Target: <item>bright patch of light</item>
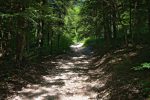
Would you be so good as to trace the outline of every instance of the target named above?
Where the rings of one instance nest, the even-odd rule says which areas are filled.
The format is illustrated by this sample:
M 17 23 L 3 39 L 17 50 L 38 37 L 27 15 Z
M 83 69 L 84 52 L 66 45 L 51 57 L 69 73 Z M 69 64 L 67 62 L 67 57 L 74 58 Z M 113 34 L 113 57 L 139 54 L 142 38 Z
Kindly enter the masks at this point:
M 42 82 L 38 85 L 27 85 L 27 87 L 22 89 L 22 91 L 18 92 L 20 96 L 16 96 L 15 99 L 7 99 L 10 100 L 51 100 L 92 100 L 96 100 L 97 94 L 97 93 L 91 90 L 93 88 L 91 87 L 96 87 L 100 88 L 104 86 L 103 82 L 102 84 L 101 82 L 100 85 L 98 81 L 86 81 L 90 79 L 90 77 L 84 73 L 82 73 L 83 70 L 84 72 L 84 69 L 88 69 L 88 65 L 89 61 L 86 59 L 87 57 L 86 55 L 82 55 L 82 53 L 74 57 L 71 56 L 71 60 L 65 59 L 61 59 L 58 61 L 51 61 L 52 64 L 56 64 L 56 68 L 54 71 L 56 71 L 56 73 L 54 72 L 53 73 L 48 75 L 42 76 Z M 79 44 L 71 46 L 74 50 L 75 49 L 80 52 L 80 49 L 82 49 L 83 44 Z M 94 73 L 88 73 L 91 74 L 96 74 Z M 82 69 L 82 70 L 80 73 L 80 69 Z M 79 72 L 78 70 L 79 68 Z
M 0 53 L 0 57 L 4 56 L 2 55 L 4 54 Z
M 79 43 L 75 45 L 72 45 L 69 47 L 74 48 L 81 48 L 83 45 L 83 43 Z

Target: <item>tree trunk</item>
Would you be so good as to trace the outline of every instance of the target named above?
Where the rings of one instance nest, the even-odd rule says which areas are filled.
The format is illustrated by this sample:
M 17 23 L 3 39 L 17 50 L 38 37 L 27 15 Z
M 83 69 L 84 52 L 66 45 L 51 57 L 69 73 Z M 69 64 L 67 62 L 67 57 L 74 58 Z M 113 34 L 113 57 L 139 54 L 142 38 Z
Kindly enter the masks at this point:
M 23 16 L 19 15 L 18 17 L 18 21 L 17 25 L 18 23 L 17 27 L 18 25 L 17 29 L 18 27 L 18 32 L 16 34 L 16 63 L 19 67 L 20 66 L 21 62 L 22 64 L 24 51 L 26 44 L 26 38 L 25 29 L 26 25 L 25 18 Z M 22 5 L 21 8 L 18 10 L 24 11 L 25 9 Z
M 25 34 L 24 32 L 20 33 L 20 32 L 17 33 L 16 42 L 17 42 L 16 49 L 16 59 L 17 65 L 19 65 L 20 67 L 20 65 L 23 60 L 23 55 L 26 41 Z
M 57 42 L 57 50 L 59 54 L 60 44 L 60 37 L 61 37 L 60 33 L 58 33 Z
M 0 15 L 0 59 L 3 55 L 3 43 L 2 45 L 3 39 L 2 41 L 3 37 L 2 24 L 2 17 Z
M 43 47 L 43 22 L 40 18 L 39 25 L 38 29 L 39 27 L 38 32 L 38 46 L 39 48 Z
M 39 33 L 38 38 L 38 46 L 39 48 L 43 47 L 44 43 L 44 19 L 43 21 L 42 16 L 39 20 L 39 31 L 38 35 Z M 47 0 L 42 0 L 40 3 L 40 5 L 41 7 L 47 3 Z M 41 17 L 43 14 L 43 10 L 40 11 Z
M 108 47 L 110 46 L 111 32 L 110 25 L 109 20 L 110 22 L 110 13 L 109 15 L 108 11 L 105 11 L 108 9 L 104 9 L 107 5 L 105 4 L 107 3 L 103 2 L 103 15 L 104 27 L 104 34 L 105 46 Z
M 130 2 L 129 7 L 129 11 L 130 15 L 129 26 L 130 34 L 132 43 L 133 45 L 133 38 L 132 25 L 132 2 L 133 1 L 129 0 L 129 4 Z
M 53 37 L 54 31 L 52 29 L 51 34 L 51 38 L 50 43 L 51 51 L 50 49 L 52 55 L 53 53 Z
M 113 38 L 116 39 L 117 37 L 117 32 L 116 19 L 116 5 L 114 4 L 112 15 L 113 19 L 112 22 L 113 20 Z
M 150 0 L 147 0 L 147 4 L 148 14 L 148 23 L 149 35 L 150 33 Z

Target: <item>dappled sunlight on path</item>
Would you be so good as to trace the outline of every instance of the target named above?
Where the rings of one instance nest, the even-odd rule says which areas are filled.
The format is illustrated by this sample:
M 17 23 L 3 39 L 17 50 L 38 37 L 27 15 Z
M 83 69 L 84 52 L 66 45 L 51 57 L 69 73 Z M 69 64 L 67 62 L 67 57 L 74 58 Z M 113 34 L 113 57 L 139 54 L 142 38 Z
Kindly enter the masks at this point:
M 7 98 L 7 100 L 145 100 L 142 92 L 141 91 L 141 87 L 138 82 L 141 80 L 149 80 L 149 76 L 150 76 L 149 72 L 139 72 L 133 71 L 132 66 L 137 60 L 141 61 L 141 55 L 139 51 L 132 49 L 125 49 L 112 51 L 101 55 L 91 52 L 90 48 L 83 48 L 81 43 L 76 45 L 71 46 L 72 51 L 68 52 L 67 54 L 59 55 L 53 59 L 49 58 L 44 59 L 41 63 L 36 64 L 31 71 L 38 72 L 36 73 L 28 73 L 29 70 L 26 71 L 28 80 L 33 80 L 33 83 L 28 83 L 28 85 L 24 85 L 24 87 L 19 91 L 12 96 Z M 36 79 L 35 83 L 33 79 Z
M 71 53 L 67 55 L 63 56 L 63 58 L 59 58 L 55 61 L 51 61 L 51 63 L 53 63 L 57 66 L 53 69 L 49 70 L 49 75 L 42 76 L 43 81 L 41 82 L 39 83 L 41 84 L 28 85 L 20 91 L 17 93 L 19 94 L 9 98 L 7 99 L 12 100 L 96 100 L 98 94 L 94 91 L 91 89 L 97 85 L 98 85 L 97 81 L 91 81 L 89 75 L 88 75 L 90 71 L 89 70 L 90 64 L 89 66 L 90 60 L 89 61 L 90 56 L 90 52 L 83 48 L 81 43 L 80 45 L 73 46 L 71 47 L 73 51 L 72 55 Z M 89 54 L 88 55 L 84 54 L 85 52 Z M 102 86 L 105 84 L 99 84 Z M 47 66 L 50 67 L 52 66 Z

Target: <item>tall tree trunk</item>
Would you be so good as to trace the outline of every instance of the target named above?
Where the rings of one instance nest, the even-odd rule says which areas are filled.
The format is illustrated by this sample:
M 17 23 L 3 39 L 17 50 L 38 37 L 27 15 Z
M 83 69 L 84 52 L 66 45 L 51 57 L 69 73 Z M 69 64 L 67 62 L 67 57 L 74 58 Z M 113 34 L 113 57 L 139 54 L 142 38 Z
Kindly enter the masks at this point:
M 25 22 L 25 18 L 24 17 L 19 15 L 18 18 L 18 25 L 17 25 L 19 30 L 18 31 L 16 34 L 16 63 L 19 67 L 22 62 L 23 60 L 23 55 L 26 43 L 26 39 L 25 28 L 26 27 L 25 24 L 26 26 Z M 24 5 L 23 7 L 22 5 L 19 9 L 20 11 L 24 11 L 25 9 Z
M 142 35 L 140 30 L 141 30 L 141 27 L 144 28 L 141 26 L 143 23 L 142 22 L 141 12 L 140 9 L 141 9 L 141 6 L 140 5 L 142 2 L 140 0 L 137 0 L 134 2 L 134 12 L 135 14 L 134 14 L 134 24 L 133 27 L 134 27 L 134 34 L 136 34 L 135 36 L 137 37 L 135 38 L 137 40 L 137 42 L 140 42 L 141 43 L 141 42 L 144 42 L 142 41 L 143 39 L 141 40 L 141 36 Z M 138 41 L 138 40 L 141 40 L 141 41 Z M 137 39 L 139 39 L 137 40 Z
M 2 41 L 3 36 L 2 25 L 2 16 L 0 16 L 0 59 L 3 55 L 3 48 L 2 44 L 3 40 Z
M 52 29 L 51 34 L 50 44 L 51 50 L 50 49 L 51 53 L 52 55 L 53 53 L 53 37 L 54 31 Z
M 20 65 L 23 60 L 23 55 L 25 47 L 26 40 L 25 35 L 25 33 L 23 32 L 18 32 L 17 35 L 16 40 L 17 44 L 16 49 L 16 59 L 17 65 L 19 65 L 20 67 Z
M 113 38 L 116 39 L 117 37 L 117 28 L 116 21 L 117 17 L 116 19 L 117 14 L 116 16 L 117 13 L 116 8 L 116 4 L 114 3 L 112 14 L 113 20 L 112 18 L 113 28 Z
M 149 35 L 150 33 L 150 0 L 147 0 L 147 4 L 148 14 L 148 23 Z
M 110 43 L 111 35 L 110 22 L 109 24 L 110 18 L 110 14 L 109 14 L 107 10 L 106 12 L 107 9 L 106 8 L 107 4 L 103 1 L 103 14 L 104 28 L 104 34 L 105 46 L 108 47 L 109 47 Z M 105 8 L 105 9 L 104 10 L 104 8 Z
M 110 44 L 111 34 L 109 33 L 111 33 L 110 29 L 109 25 L 110 27 L 109 22 L 108 20 L 110 19 L 106 16 L 105 15 L 104 22 L 104 37 L 106 45 L 107 46 L 111 45 Z
M 132 0 L 129 0 L 129 11 L 130 15 L 129 24 L 129 29 L 131 38 L 132 44 L 133 42 L 133 38 L 132 25 Z
M 38 46 L 39 48 L 43 47 L 44 36 L 43 35 L 43 30 L 44 24 L 42 19 L 41 18 L 39 23 L 39 27 L 38 31 L 39 29 L 38 34 Z
M 38 44 L 39 48 L 43 47 L 44 43 L 44 21 L 42 17 L 39 19 L 39 31 L 38 35 L 39 33 L 38 38 Z M 42 0 L 40 3 L 40 5 L 41 7 L 45 5 L 47 2 L 47 0 Z M 41 16 L 43 16 L 43 10 L 40 11 Z
M 59 32 L 57 38 L 57 50 L 59 54 L 60 44 L 60 40 L 61 36 Z
M 47 32 L 47 46 L 51 45 L 50 44 L 50 32 Z

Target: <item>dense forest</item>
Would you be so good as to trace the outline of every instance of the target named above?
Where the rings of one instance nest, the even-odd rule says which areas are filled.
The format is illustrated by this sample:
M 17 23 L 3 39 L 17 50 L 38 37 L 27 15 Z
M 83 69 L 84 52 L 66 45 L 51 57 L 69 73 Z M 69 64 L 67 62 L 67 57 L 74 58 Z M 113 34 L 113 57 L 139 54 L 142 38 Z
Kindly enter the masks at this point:
M 150 42 L 150 0 L 0 0 L 0 99 L 3 100 L 92 100 L 149 100 L 150 98 Z M 87 81 L 83 79 L 87 77 Z

